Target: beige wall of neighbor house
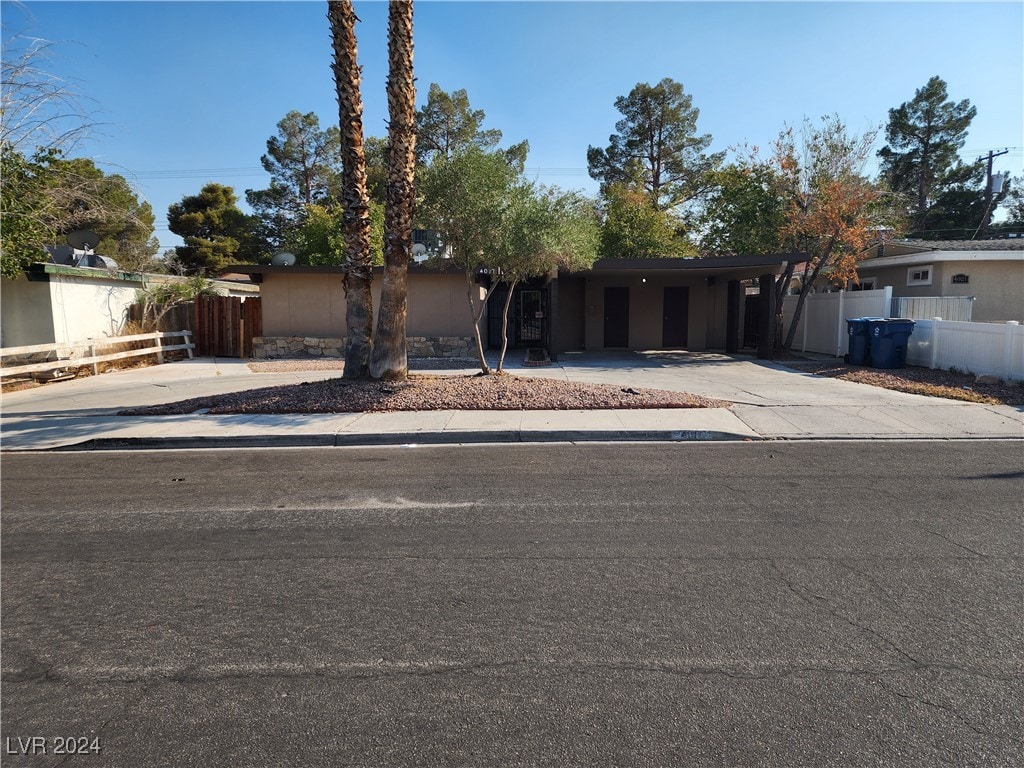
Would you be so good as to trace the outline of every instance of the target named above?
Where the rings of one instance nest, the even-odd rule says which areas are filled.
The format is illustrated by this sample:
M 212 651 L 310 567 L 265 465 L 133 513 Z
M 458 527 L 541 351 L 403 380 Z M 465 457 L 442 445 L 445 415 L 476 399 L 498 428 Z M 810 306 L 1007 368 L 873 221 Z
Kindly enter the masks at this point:
M 264 335 L 278 337 L 344 337 L 347 333 L 345 296 L 341 274 L 267 272 L 261 286 Z M 410 274 L 408 284 L 408 304 L 407 327 L 409 336 L 472 336 L 472 316 L 466 292 L 465 276 L 460 273 L 446 274 Z M 371 291 L 374 307 L 373 318 L 376 325 L 376 309 L 379 305 L 382 278 L 379 274 L 374 276 Z M 482 288 L 474 286 L 475 300 L 482 299 Z
M 859 269 L 861 282 L 874 278 L 876 289 L 892 285 L 894 297 L 976 296 L 971 317 L 974 322 L 1003 322 L 1011 320 L 1024 321 L 1024 261 L 973 261 L 937 261 L 918 264 L 880 267 L 864 264 Z M 907 285 L 912 272 L 919 272 L 923 267 L 931 267 L 931 282 L 927 285 Z M 953 283 L 953 275 L 967 275 L 968 283 Z
M 943 264 L 943 296 L 976 296 L 972 311 L 972 320 L 978 322 L 1024 321 L 1024 262 L 1004 262 L 976 262 L 968 264 L 950 262 Z M 967 275 L 968 283 L 952 283 L 953 275 Z
M 704 277 L 686 279 L 682 276 L 652 276 L 645 279 L 641 276 L 592 275 L 586 279 L 585 298 L 585 345 L 588 350 L 605 348 L 604 297 L 606 287 L 625 287 L 629 289 L 629 316 L 628 349 L 663 349 L 664 288 L 669 287 L 685 287 L 689 288 L 687 320 L 687 342 L 684 347 L 691 350 L 702 350 L 708 347 L 708 318 L 710 307 L 707 282 Z M 721 336 L 724 347 L 724 302 L 722 308 L 723 316 Z M 721 300 L 725 301 L 724 285 Z

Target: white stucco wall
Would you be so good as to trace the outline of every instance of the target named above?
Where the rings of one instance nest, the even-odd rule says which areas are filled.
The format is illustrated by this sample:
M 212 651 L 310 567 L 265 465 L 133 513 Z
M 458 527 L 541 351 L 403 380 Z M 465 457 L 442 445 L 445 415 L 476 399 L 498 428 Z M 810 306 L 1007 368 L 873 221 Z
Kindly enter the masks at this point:
M 89 338 L 96 338 L 121 335 L 125 323 L 129 306 L 135 302 L 139 284 L 115 280 L 59 275 L 52 275 L 49 283 L 52 308 L 55 342 L 71 342 Z

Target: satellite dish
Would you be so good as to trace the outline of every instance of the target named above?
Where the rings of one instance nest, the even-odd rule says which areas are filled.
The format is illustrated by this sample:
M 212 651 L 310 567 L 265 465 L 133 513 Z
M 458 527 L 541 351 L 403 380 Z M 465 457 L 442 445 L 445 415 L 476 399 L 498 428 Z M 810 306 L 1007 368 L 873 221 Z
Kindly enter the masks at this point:
M 272 257 L 271 264 L 275 266 L 293 266 L 296 262 L 296 258 L 295 254 L 288 252 L 281 252 Z
M 77 230 L 67 234 L 67 243 L 77 250 L 90 251 L 97 246 L 100 240 L 100 236 L 94 232 L 87 230 Z
M 412 246 L 412 252 L 413 256 L 422 256 L 427 252 L 427 248 L 425 244 L 421 243 L 414 243 Z

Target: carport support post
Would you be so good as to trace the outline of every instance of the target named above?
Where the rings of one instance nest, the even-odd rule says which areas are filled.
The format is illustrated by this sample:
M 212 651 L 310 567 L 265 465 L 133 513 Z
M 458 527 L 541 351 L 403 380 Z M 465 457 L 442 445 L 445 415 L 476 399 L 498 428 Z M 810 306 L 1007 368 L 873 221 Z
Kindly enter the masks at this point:
M 742 283 L 738 280 L 729 280 L 727 284 L 727 303 L 726 336 L 725 350 L 727 354 L 736 354 L 739 350 L 739 315 L 742 292 Z
M 545 319 L 545 326 L 547 338 L 547 348 L 549 359 L 553 362 L 557 362 L 558 357 L 557 350 L 557 329 L 556 329 L 558 310 L 558 274 L 557 270 L 553 270 L 551 278 L 548 283 L 548 298 L 547 315 Z
M 758 359 L 774 360 L 775 320 L 775 292 L 774 287 L 775 277 L 771 274 L 764 274 L 759 277 L 759 307 Z

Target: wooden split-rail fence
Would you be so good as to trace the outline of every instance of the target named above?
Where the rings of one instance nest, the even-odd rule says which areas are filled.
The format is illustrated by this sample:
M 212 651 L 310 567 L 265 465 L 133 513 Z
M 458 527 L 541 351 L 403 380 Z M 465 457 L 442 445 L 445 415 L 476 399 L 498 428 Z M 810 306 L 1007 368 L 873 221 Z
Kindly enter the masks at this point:
M 192 359 L 194 346 L 189 340 L 191 332 L 187 330 L 81 340 L 76 342 L 53 343 L 0 349 L 0 359 L 30 355 L 46 355 L 52 359 L 37 362 L 9 365 L 0 364 L 0 378 L 50 371 L 91 367 L 94 374 L 98 373 L 98 364 L 135 357 L 152 355 L 156 357 L 158 363 L 162 363 L 166 352 L 184 350 Z M 139 348 L 101 354 L 102 349 L 142 342 L 154 342 Z M 182 336 L 182 344 L 166 344 L 164 340 Z

